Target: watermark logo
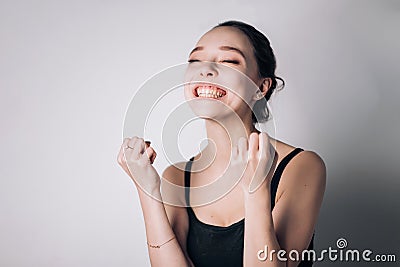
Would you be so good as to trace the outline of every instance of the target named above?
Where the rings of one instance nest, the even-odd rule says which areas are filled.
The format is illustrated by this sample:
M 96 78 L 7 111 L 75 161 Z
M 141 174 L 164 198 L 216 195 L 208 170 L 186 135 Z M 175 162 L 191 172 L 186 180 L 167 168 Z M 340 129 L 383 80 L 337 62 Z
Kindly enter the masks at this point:
M 336 246 L 340 249 L 346 248 L 348 244 L 346 239 L 342 238 L 339 238 L 336 243 Z
M 348 241 L 344 238 L 339 238 L 336 242 L 336 248 L 329 247 L 318 252 L 314 250 L 305 250 L 301 251 L 293 250 L 287 251 L 282 249 L 277 251 L 275 250 L 269 250 L 267 245 L 262 249 L 257 252 L 257 258 L 261 261 L 273 261 L 276 259 L 283 262 L 290 261 L 310 261 L 317 262 L 330 261 L 334 262 L 338 261 L 343 262 L 396 262 L 396 254 L 375 254 L 371 249 L 346 249 L 348 246 Z

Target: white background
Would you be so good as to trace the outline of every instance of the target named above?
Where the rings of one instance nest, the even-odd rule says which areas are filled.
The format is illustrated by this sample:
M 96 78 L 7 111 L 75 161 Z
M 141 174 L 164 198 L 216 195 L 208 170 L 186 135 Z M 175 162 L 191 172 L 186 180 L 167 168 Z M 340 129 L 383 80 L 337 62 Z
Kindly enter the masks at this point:
M 93 1 L 11 1 L 0 0 L 0 121 L 1 125 L 0 152 L 0 266 L 149 266 L 142 215 L 133 183 L 117 164 L 116 157 L 121 143 L 124 114 L 136 89 L 152 75 L 167 67 L 184 62 L 199 37 L 211 27 L 227 19 L 243 20 L 254 25 L 270 38 L 278 63 L 277 74 L 285 79 L 287 87 L 272 98 L 273 113 L 277 129 L 277 138 L 293 145 L 317 151 L 326 162 L 328 170 L 328 187 L 316 231 L 316 245 L 318 249 L 334 247 L 338 237 L 346 237 L 351 247 L 368 248 L 384 253 L 396 253 L 400 259 L 398 230 L 400 205 L 398 197 L 400 172 L 398 168 L 400 143 L 397 138 L 400 134 L 397 102 L 399 98 L 400 40 L 398 32 L 400 25 L 400 5 L 398 1 L 213 1 Z

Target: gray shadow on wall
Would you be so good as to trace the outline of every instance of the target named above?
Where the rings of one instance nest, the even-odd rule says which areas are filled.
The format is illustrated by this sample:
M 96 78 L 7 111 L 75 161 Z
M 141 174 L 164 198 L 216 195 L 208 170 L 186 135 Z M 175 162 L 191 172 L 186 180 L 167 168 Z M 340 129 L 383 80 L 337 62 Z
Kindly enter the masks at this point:
M 328 178 L 333 179 L 328 184 L 324 200 L 316 230 L 315 243 L 316 251 L 320 251 L 327 248 L 337 249 L 336 242 L 339 238 L 346 238 L 348 245 L 343 251 L 347 249 L 357 249 L 361 251 L 368 249 L 373 251 L 371 258 L 376 254 L 395 254 L 397 263 L 389 262 L 384 263 L 359 261 L 361 262 L 330 261 L 326 256 L 324 261 L 315 263 L 315 266 L 382 266 L 398 266 L 400 259 L 400 234 L 399 230 L 400 220 L 400 202 L 398 197 L 399 187 L 398 177 L 394 177 L 390 170 L 379 169 L 375 169 L 375 172 L 348 169 L 344 171 L 330 170 Z

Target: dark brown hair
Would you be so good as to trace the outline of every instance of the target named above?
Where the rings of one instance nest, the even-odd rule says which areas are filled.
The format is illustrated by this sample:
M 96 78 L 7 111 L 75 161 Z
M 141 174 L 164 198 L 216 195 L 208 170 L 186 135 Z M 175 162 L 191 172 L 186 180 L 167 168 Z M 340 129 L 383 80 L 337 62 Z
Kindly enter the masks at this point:
M 266 78 L 271 78 L 272 82 L 268 91 L 265 96 L 266 101 L 259 100 L 254 104 L 252 118 L 254 124 L 258 122 L 265 122 L 270 118 L 270 114 L 266 103 L 270 98 L 272 94 L 275 90 L 278 84 L 277 80 L 279 80 L 283 83 L 278 87 L 278 91 L 284 88 L 285 83 L 283 79 L 275 75 L 276 63 L 275 55 L 268 39 L 265 35 L 252 26 L 243 22 L 231 20 L 231 21 L 222 22 L 213 28 L 215 28 L 224 26 L 233 27 L 239 30 L 246 35 L 253 47 L 254 54 L 258 67 L 258 71 L 259 77 Z

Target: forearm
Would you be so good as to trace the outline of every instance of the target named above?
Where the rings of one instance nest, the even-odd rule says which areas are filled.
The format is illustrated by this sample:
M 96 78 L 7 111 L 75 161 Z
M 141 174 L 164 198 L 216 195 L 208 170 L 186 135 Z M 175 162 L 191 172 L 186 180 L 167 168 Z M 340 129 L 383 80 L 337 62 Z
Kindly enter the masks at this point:
M 265 189 L 260 189 L 251 194 L 245 193 L 245 223 L 244 246 L 244 267 L 251 267 L 261 266 L 268 267 L 281 267 L 286 266 L 285 262 L 282 262 L 277 259 L 277 253 L 281 248 L 277 239 L 273 223 L 269 190 Z M 275 251 L 272 260 L 270 257 L 271 251 Z M 260 250 L 265 250 L 258 256 Z M 263 258 L 267 260 L 260 260 L 259 257 Z
M 155 198 L 146 194 L 140 189 L 138 189 L 138 193 L 144 217 L 147 240 L 148 244 L 155 246 L 158 245 L 162 245 L 158 248 L 148 246 L 149 255 L 151 264 L 154 267 L 161 266 L 166 267 L 171 266 L 175 267 L 186 266 L 190 266 L 177 240 L 169 222 L 163 203 L 158 200 L 157 199 L 161 199 L 161 195 L 158 189 L 155 192 Z M 172 238 L 172 241 L 166 242 Z

